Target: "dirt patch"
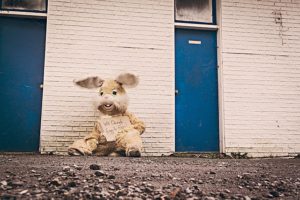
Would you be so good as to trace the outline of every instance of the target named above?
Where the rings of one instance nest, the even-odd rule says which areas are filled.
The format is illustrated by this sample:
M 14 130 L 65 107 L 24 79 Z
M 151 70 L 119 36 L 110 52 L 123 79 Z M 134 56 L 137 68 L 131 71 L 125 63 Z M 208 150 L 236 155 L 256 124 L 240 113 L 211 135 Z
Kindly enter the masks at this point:
M 100 157 L 80 157 L 29 155 L 0 155 L 0 199 L 48 199 L 52 198 L 69 199 L 206 199 L 210 200 L 217 199 L 266 199 L 270 198 L 279 199 L 299 199 L 300 179 L 300 159 L 214 159 L 171 157 L 118 158 Z

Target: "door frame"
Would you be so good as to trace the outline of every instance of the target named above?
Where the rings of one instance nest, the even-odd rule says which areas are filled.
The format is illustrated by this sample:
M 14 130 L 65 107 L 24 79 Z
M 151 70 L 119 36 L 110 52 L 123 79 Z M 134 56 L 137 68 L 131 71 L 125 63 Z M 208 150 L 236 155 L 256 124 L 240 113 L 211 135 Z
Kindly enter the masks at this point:
M 218 115 L 219 121 L 219 149 L 220 153 L 225 153 L 225 134 L 224 123 L 225 125 L 224 116 L 224 103 L 223 98 L 224 100 L 223 84 L 224 80 L 223 79 L 223 71 L 222 48 L 222 21 L 221 17 L 222 15 L 222 11 L 221 0 L 216 0 L 216 24 L 217 25 L 188 23 L 174 22 L 174 46 L 175 44 L 175 29 L 178 28 L 182 29 L 205 30 L 213 30 L 217 32 L 217 61 L 218 67 L 217 65 L 218 87 L 218 105 L 219 117 Z M 173 148 L 175 153 L 175 125 L 176 121 L 174 116 L 174 146 Z M 175 45 L 174 47 L 174 73 L 176 77 L 175 70 Z M 174 98 L 174 112 L 175 110 L 176 103 L 175 100 L 175 96 Z M 175 88 L 175 78 L 174 80 L 174 90 Z

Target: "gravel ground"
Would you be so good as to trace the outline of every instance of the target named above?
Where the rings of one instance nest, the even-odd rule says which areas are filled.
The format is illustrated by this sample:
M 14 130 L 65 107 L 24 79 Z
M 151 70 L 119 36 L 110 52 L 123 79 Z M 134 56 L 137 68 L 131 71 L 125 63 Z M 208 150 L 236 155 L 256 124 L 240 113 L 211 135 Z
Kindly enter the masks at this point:
M 246 200 L 255 199 L 300 199 L 300 159 L 213 159 L 164 157 L 121 158 L 99 157 L 80 157 L 33 155 L 0 155 L 0 199 L 137 199 L 204 199 L 208 200 L 219 199 L 242 199 Z

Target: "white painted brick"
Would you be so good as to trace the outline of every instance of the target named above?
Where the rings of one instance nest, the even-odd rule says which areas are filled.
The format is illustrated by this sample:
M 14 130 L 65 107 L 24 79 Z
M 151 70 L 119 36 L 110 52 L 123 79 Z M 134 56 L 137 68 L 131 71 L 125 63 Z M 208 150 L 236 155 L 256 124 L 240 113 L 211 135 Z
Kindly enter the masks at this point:
M 146 155 L 155 155 L 170 154 L 174 149 L 174 52 L 174 26 L 173 1 L 151 0 L 126 0 L 118 1 L 110 0 L 106 1 L 88 0 L 50 0 L 48 4 L 46 50 L 41 134 L 41 153 L 52 152 L 65 153 L 68 146 L 76 139 L 82 138 L 91 131 L 98 114 L 93 110 L 92 101 L 98 90 L 84 90 L 73 85 L 73 80 L 91 75 L 98 75 L 104 78 L 114 77 L 119 73 L 128 71 L 138 74 L 141 81 L 138 87 L 129 91 L 130 103 L 129 109 L 146 122 L 147 130 L 143 135 Z
M 104 1 L 90 0 L 50 0 L 47 20 L 47 36 L 41 135 L 41 153 L 52 151 L 59 153 L 64 153 L 73 140 L 81 138 L 91 131 L 97 116 L 92 107 L 93 97 L 97 90 L 83 90 L 73 85 L 72 80 L 90 75 L 100 75 L 105 78 L 115 76 L 120 72 L 129 71 L 139 74 L 142 83 L 137 88 L 128 91 L 131 101 L 129 109 L 146 122 L 147 130 L 143 136 L 145 149 L 143 155 L 157 156 L 171 154 L 174 150 L 174 31 L 173 1 L 151 0 L 110 0 Z M 246 0 L 221 0 L 222 26 L 221 25 L 223 102 L 224 138 L 225 152 L 247 152 L 251 156 L 283 156 L 300 151 L 300 22 L 300 3 L 296 1 L 287 1 L 268 0 L 264 1 Z M 280 11 L 282 15 L 282 25 L 276 22 L 276 14 Z
M 224 124 L 225 152 L 246 152 L 251 156 L 286 156 L 290 153 L 300 153 L 300 113 L 300 44 L 299 40 L 300 36 L 300 2 L 296 1 L 289 1 L 281 2 L 274 0 L 263 1 L 245 0 L 238 0 L 234 1 L 228 0 L 221 1 L 222 11 L 222 45 L 223 75 Z M 282 27 L 279 23 L 275 23 L 275 13 L 280 11 L 282 15 Z

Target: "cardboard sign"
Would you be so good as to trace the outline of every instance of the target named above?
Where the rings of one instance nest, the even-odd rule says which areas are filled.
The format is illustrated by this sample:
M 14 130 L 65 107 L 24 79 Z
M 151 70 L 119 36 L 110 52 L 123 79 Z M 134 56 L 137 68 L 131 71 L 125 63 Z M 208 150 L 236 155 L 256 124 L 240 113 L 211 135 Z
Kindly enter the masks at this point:
M 100 129 L 100 130 L 106 138 L 107 141 L 114 141 L 116 140 L 116 136 L 119 131 L 129 126 L 131 126 L 131 124 L 128 116 L 113 116 L 115 117 L 110 116 L 104 117 L 100 117 L 102 118 L 98 121 Z

